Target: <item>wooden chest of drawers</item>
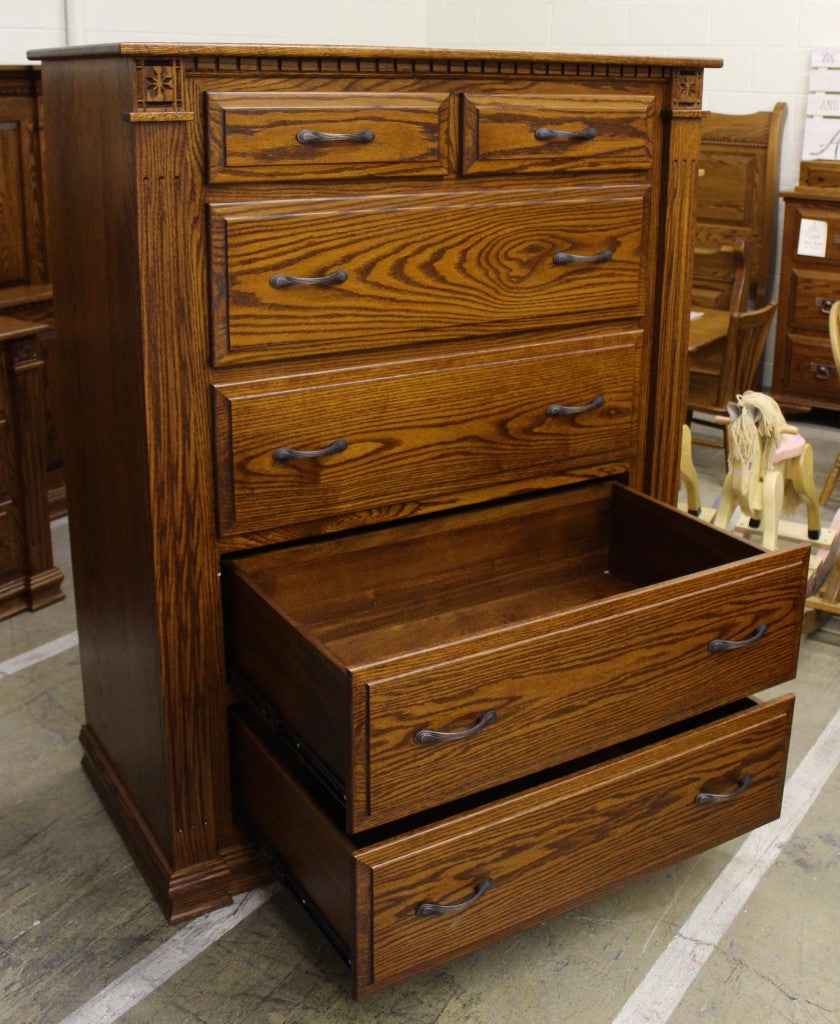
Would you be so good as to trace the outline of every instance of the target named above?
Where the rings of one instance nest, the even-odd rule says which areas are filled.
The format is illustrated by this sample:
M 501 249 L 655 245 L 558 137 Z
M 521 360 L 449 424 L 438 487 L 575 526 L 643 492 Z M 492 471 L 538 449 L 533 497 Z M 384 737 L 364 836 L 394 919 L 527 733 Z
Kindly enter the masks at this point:
M 166 911 L 174 920 L 210 907 L 263 878 L 263 863 L 235 829 L 236 820 L 298 889 L 350 964 L 360 996 L 549 916 L 763 822 L 778 813 L 792 701 L 759 706 L 746 695 L 795 673 L 805 568 L 803 550 L 768 554 L 673 510 L 683 404 L 691 247 L 703 62 L 473 53 L 126 45 L 42 54 L 49 134 L 56 301 L 74 359 L 67 400 L 83 428 L 67 465 L 87 486 L 70 486 L 85 698 L 84 763 Z
M 840 190 L 805 185 L 783 195 L 786 204 L 781 267 L 778 324 L 775 343 L 773 387 L 774 397 L 782 404 L 800 408 L 814 407 L 840 410 L 840 384 L 832 357 L 828 332 L 828 313 L 833 302 L 840 300 Z M 807 245 L 807 236 L 800 241 L 803 223 L 817 225 L 817 241 Z

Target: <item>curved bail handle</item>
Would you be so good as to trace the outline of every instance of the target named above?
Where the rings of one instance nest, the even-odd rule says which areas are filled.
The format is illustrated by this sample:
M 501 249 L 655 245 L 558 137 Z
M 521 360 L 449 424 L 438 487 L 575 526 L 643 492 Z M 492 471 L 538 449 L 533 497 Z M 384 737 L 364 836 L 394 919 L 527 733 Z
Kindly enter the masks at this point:
M 456 913 L 474 906 L 493 886 L 493 879 L 487 878 L 476 884 L 473 894 L 470 897 L 459 903 L 448 905 L 430 902 L 421 903 L 417 908 L 416 913 L 419 918 Z

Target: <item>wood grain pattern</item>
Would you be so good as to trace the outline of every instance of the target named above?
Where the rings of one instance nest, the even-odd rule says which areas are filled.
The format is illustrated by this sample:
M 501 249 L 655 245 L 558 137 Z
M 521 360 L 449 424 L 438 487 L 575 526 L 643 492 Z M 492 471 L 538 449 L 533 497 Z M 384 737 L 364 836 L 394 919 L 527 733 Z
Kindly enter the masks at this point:
M 363 176 L 408 177 L 442 177 L 450 171 L 453 157 L 449 150 L 450 94 L 388 94 L 265 93 L 207 93 L 208 171 L 210 182 L 283 181 L 338 179 L 353 180 Z M 296 138 L 300 130 L 339 134 L 374 132 L 372 141 L 338 141 L 303 144 Z
M 305 878 L 318 882 L 318 907 L 334 928 L 352 936 L 351 953 L 360 948 L 363 958 L 355 964 L 354 991 L 360 997 L 575 906 L 779 816 L 793 700 L 789 697 L 735 713 L 548 782 L 534 788 L 392 838 L 353 847 L 291 773 L 246 721 L 237 723 L 237 760 L 248 772 L 240 780 L 245 805 L 271 833 L 272 846 L 286 865 L 294 858 Z M 415 912 L 421 901 L 455 903 L 470 895 L 480 879 L 492 878 L 493 888 L 473 907 L 458 914 L 420 919 Z M 699 791 L 730 792 L 747 772 L 754 782 L 732 803 L 700 808 L 693 801 Z M 346 881 L 325 888 L 323 877 L 343 878 L 342 861 L 350 868 L 355 859 L 359 883 L 368 875 L 369 889 L 360 884 L 348 914 Z M 331 875 L 313 868 L 315 860 L 331 864 Z M 319 848 L 312 845 L 313 834 L 322 840 Z
M 217 364 L 381 349 L 429 337 L 445 338 L 543 323 L 581 322 L 608 311 L 613 319 L 640 315 L 646 284 L 643 274 L 648 238 L 643 228 L 648 189 L 617 185 L 610 189 L 499 191 L 481 198 L 469 193 L 304 203 L 262 204 L 250 207 L 211 205 L 211 221 L 215 355 Z M 276 273 L 315 279 L 343 269 L 349 278 L 335 285 L 272 288 L 270 281 Z M 587 258 L 607 250 L 615 253 L 608 262 L 555 266 L 552 257 L 562 251 Z
M 637 449 L 640 413 L 636 403 L 641 377 L 642 337 L 639 331 L 577 339 L 556 345 L 472 355 L 456 360 L 425 360 L 376 368 L 319 374 L 216 388 L 216 409 L 218 504 L 221 532 L 233 533 L 315 521 L 327 511 L 331 517 L 384 506 L 428 511 L 467 503 L 475 492 L 500 497 L 527 486 L 548 486 L 559 467 L 563 473 L 589 465 L 631 463 Z M 349 442 L 346 451 L 321 458 L 275 462 L 271 454 L 279 447 L 319 451 L 340 438 Z M 547 411 L 554 403 L 581 409 L 601 398 L 601 407 L 577 414 L 550 416 Z
M 533 97 L 467 94 L 462 97 L 463 141 L 462 172 L 467 175 L 494 173 L 539 173 L 548 170 L 578 173 L 635 169 L 648 170 L 653 159 L 652 124 L 654 101 L 652 96 L 565 93 L 561 95 Z M 541 141 L 534 134 L 539 127 L 568 132 L 595 131 L 595 137 L 586 139 L 560 139 Z
M 607 523 L 593 496 L 573 503 L 554 497 L 554 514 L 536 518 L 532 501 L 520 506 L 520 516 L 453 516 L 435 531 L 401 542 L 397 527 L 375 547 L 345 551 L 341 540 L 304 550 L 297 566 L 294 548 L 238 560 L 230 602 L 236 609 L 228 645 L 233 663 L 275 703 L 282 718 L 336 772 L 346 791 L 348 828 L 358 831 L 577 757 L 747 695 L 760 677 L 768 686 L 795 674 L 807 548 L 767 555 L 689 517 L 618 489 L 612 503 L 612 546 L 631 544 L 639 554 L 629 559 L 614 554 L 597 523 Z M 490 709 L 498 720 L 471 739 L 424 748 L 413 740 L 419 729 L 465 730 Z M 745 639 L 761 621 L 770 627 L 761 643 L 722 656 L 708 653 L 714 638 Z M 687 546 L 697 551 L 693 562 L 682 566 L 673 553 Z M 312 723 L 313 701 L 323 701 L 325 712 Z M 344 724 L 351 715 L 356 725 L 351 739 Z M 311 653 L 302 663 L 297 652 L 306 643 Z M 577 547 L 574 559 L 565 552 L 570 541 Z

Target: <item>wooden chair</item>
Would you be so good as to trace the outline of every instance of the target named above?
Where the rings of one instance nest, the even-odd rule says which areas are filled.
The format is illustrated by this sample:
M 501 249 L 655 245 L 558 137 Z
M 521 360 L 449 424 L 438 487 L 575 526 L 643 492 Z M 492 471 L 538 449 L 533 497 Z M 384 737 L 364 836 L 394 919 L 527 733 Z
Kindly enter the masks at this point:
M 755 305 L 760 306 L 767 301 L 774 274 L 781 140 L 787 113 L 787 104 L 777 103 L 772 111 L 761 111 L 745 115 L 710 113 L 702 121 L 700 160 L 702 172 L 698 185 L 696 244 L 701 247 L 713 248 L 739 240 L 745 241 L 748 247 L 748 293 Z
M 700 413 L 713 418 L 726 415 L 728 402 L 734 400 L 737 395 L 751 389 L 759 367 L 776 307 L 774 302 L 759 309 L 747 312 L 737 311 L 732 313 L 726 337 L 704 348 L 693 357 L 689 372 L 689 380 L 686 423 L 690 426 L 695 414 Z M 725 447 L 725 443 L 699 442 Z
M 692 307 L 702 309 L 719 309 L 738 311 L 745 309 L 748 294 L 747 281 L 747 245 L 743 239 L 736 239 L 732 243 L 714 247 L 696 246 L 694 250 L 694 271 L 692 281 Z
M 835 301 L 832 306 L 829 315 L 829 334 L 834 362 L 839 376 L 840 374 L 840 301 Z M 833 465 L 828 475 L 819 500 L 820 505 L 824 506 L 829 499 L 840 478 L 840 452 L 839 450 Z

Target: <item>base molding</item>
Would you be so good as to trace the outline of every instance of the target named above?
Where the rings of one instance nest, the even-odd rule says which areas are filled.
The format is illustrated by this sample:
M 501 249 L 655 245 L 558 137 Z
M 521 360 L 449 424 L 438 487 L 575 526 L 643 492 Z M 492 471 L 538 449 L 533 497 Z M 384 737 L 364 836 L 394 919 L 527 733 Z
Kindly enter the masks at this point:
M 168 921 L 174 924 L 231 904 L 233 895 L 262 885 L 272 876 L 266 863 L 253 847 L 246 841 L 218 852 L 217 858 L 174 870 L 114 769 L 106 752 L 89 725 L 84 725 L 79 735 L 83 749 L 82 766 L 111 820 Z

